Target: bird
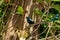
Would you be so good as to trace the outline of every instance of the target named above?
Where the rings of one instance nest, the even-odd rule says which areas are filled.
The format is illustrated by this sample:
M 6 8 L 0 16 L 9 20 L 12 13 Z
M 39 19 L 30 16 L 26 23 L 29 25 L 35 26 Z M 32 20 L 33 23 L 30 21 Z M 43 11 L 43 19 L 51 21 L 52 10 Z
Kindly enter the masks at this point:
M 34 24 L 34 21 L 29 17 L 25 17 L 27 18 L 27 22 L 30 24 Z

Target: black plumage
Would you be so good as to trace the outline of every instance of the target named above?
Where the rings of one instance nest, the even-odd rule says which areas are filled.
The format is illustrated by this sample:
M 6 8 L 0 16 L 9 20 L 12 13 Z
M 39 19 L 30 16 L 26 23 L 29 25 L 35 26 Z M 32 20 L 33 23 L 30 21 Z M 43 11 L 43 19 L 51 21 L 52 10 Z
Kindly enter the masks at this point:
M 27 22 L 30 24 L 34 24 L 34 21 L 29 17 L 25 17 L 27 18 Z

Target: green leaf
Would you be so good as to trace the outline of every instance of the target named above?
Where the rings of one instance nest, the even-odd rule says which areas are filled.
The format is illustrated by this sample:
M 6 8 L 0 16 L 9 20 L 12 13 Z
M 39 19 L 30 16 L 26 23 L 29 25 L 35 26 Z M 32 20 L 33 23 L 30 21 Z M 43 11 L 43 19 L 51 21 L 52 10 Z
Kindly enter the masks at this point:
M 4 0 L 0 0 L 0 6 L 2 4 Z
M 51 0 L 54 1 L 60 1 L 60 0 Z
M 52 30 L 54 28 L 58 28 L 56 29 L 60 30 L 60 26 L 52 26 Z
M 50 0 L 46 0 L 47 3 L 50 3 L 52 1 Z
M 16 13 L 16 14 L 20 14 L 23 15 L 23 13 L 17 12 Z
M 1 8 L 0 10 L 0 14 L 2 12 Z
M 46 14 L 43 14 L 43 16 L 46 16 Z
M 41 0 L 36 0 L 40 3 L 43 1 Z
M 0 10 L 0 16 L 2 16 L 3 15 L 2 10 L 1 8 Z
M 52 5 L 52 7 L 56 9 L 56 11 L 57 9 L 59 13 L 60 11 L 60 6 L 58 5 Z
M 48 18 L 43 19 L 46 21 L 52 21 Z
M 42 12 L 37 8 L 36 7 L 35 12 L 36 14 L 41 15 L 44 13 Z
M 60 30 L 60 26 L 56 26 L 55 27 L 59 29 L 57 30 Z
M 54 21 L 57 23 L 60 23 L 60 21 L 58 20 Z
M 24 11 L 22 7 L 20 6 L 19 5 L 17 9 L 18 13 L 16 14 L 23 14 Z

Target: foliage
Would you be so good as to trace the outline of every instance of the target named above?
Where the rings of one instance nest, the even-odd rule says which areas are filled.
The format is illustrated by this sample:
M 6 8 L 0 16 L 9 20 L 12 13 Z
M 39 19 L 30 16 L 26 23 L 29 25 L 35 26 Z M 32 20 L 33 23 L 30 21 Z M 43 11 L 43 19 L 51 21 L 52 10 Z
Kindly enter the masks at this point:
M 60 3 L 60 0 L 46 0 L 45 2 L 47 2 L 47 4 L 50 4 L 50 6 L 51 8 L 49 9 L 48 12 L 44 13 L 45 11 L 43 12 L 39 10 L 39 8 L 36 8 L 35 11 L 36 14 L 41 15 L 43 16 L 42 20 L 46 21 L 46 22 L 53 22 L 54 24 L 53 24 L 52 28 L 54 29 L 55 27 L 57 30 L 60 30 L 60 16 L 59 17 L 56 17 L 56 14 L 60 15 L 60 4 L 59 3 Z M 42 33 L 44 29 L 46 29 L 46 28 L 44 28 L 43 24 L 42 26 L 40 26 L 41 27 L 40 30 Z M 37 0 L 38 3 L 42 3 L 42 0 Z M 44 34 L 46 35 L 46 32 L 44 34 L 42 34 L 42 36 L 40 36 L 42 38 L 44 37 Z M 57 20 L 56 18 L 58 18 Z M 43 8 L 46 9 L 46 8 Z M 51 35 L 51 32 L 50 35 Z M 46 10 L 47 11 L 47 10 Z M 42 26 L 43 26 L 43 27 Z M 52 30 L 52 29 L 51 30 Z M 49 34 L 48 35 L 49 35 Z
M 20 6 L 18 6 L 17 11 L 16 15 L 17 14 L 19 14 L 23 15 L 24 13 L 23 14 L 24 11 L 22 7 Z
M 36 14 L 41 15 L 44 13 L 42 12 L 37 8 L 36 7 L 35 12 Z
M 60 0 L 44 0 L 46 1 L 40 0 L 36 0 L 37 2 L 36 3 L 38 4 L 36 4 L 38 7 L 34 7 L 32 11 L 34 12 L 34 15 L 38 15 L 40 18 L 38 19 L 41 19 L 41 23 L 43 20 L 43 23 L 41 24 L 40 25 L 40 29 L 39 27 L 38 32 L 39 34 L 43 32 L 46 28 L 48 28 L 50 21 L 51 22 L 53 22 L 53 24 L 51 28 L 51 29 L 53 32 L 55 28 L 56 31 L 56 29 L 60 31 L 60 3 L 59 5 L 60 1 Z M 3 1 L 5 0 L 0 0 L 0 30 L 2 33 L 2 29 L 3 31 L 5 27 L 7 22 L 8 16 L 14 14 L 10 12 L 12 11 L 11 10 L 13 9 L 9 10 L 11 5 L 11 9 L 13 4 L 15 5 L 13 1 L 12 0 L 8 1 L 10 0 L 6 1 L 8 0 Z M 22 6 L 18 5 L 18 6 L 15 13 L 16 15 L 19 14 L 17 15 L 22 15 L 23 16 L 25 12 L 23 12 L 27 10 L 24 10 Z M 39 38 L 44 38 L 46 36 L 47 32 L 48 31 L 44 32 L 41 36 L 40 34 L 39 36 Z M 28 38 L 27 37 L 29 36 L 28 32 L 25 31 L 24 37 Z M 18 32 L 17 31 L 18 37 L 20 37 L 20 33 Z M 51 33 L 49 31 L 48 36 L 51 36 Z M 42 7 L 41 10 L 38 8 L 41 6 Z M 45 12 L 42 11 L 43 9 L 44 11 Z M 58 15 L 58 16 L 55 15 L 59 14 Z M 50 29 L 47 29 L 47 31 L 48 30 Z M 35 5 L 35 3 L 33 4 Z M 46 4 L 45 5 L 45 3 L 46 3 Z M 40 4 L 41 4 L 42 5 L 40 5 Z M 33 6 L 33 5 L 32 4 L 32 6 Z M 6 11 L 6 9 L 7 9 L 7 10 Z M 10 15 L 10 13 L 11 13 L 11 14 Z M 23 22 L 22 21 L 22 23 L 23 23 Z M 45 25 L 44 23 L 45 22 Z M 59 34 L 59 33 L 58 32 L 58 34 Z

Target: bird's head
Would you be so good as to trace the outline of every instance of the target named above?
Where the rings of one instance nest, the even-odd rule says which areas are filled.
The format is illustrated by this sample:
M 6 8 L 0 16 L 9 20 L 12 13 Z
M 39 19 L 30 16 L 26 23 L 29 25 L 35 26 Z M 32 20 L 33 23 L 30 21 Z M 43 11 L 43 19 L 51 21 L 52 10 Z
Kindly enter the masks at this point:
M 25 17 L 28 19 L 30 19 L 30 17 Z

